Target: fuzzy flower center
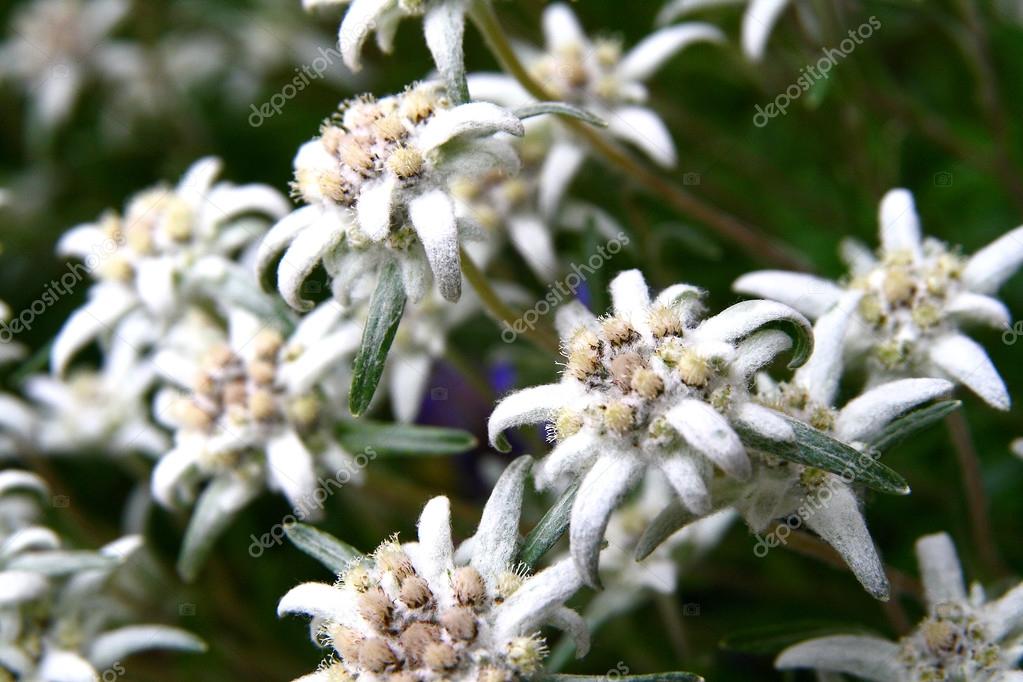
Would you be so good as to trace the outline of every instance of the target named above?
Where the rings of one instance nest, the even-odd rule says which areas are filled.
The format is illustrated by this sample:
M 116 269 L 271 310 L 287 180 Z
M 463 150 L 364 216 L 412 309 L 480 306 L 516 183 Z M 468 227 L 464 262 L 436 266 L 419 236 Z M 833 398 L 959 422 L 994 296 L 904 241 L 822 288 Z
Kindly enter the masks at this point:
M 933 614 L 924 620 L 914 632 L 901 640 L 900 658 L 917 682 L 938 682 L 981 679 L 976 676 L 1003 669 L 1003 657 L 1000 648 L 989 640 L 984 628 L 967 608 L 957 603 L 943 603 L 936 606 Z
M 308 428 L 316 422 L 319 414 L 319 400 L 312 394 L 296 397 L 288 397 L 277 380 L 279 365 L 295 349 L 285 348 L 282 336 L 276 330 L 264 330 L 254 339 L 255 357 L 247 363 L 226 345 L 219 345 L 208 352 L 193 382 L 193 390 L 188 399 L 174 404 L 178 418 L 189 428 L 210 434 L 220 427 L 230 428 L 249 425 L 272 426 L 288 419 L 299 428 Z
M 135 278 L 137 258 L 173 253 L 192 243 L 195 236 L 194 228 L 195 218 L 194 211 L 188 204 L 169 189 L 158 187 L 138 194 L 130 201 L 124 216 L 112 211 L 102 217 L 99 224 L 106 240 L 101 252 L 96 255 L 100 257 L 98 272 L 102 278 L 115 281 L 130 282 Z
M 324 665 L 331 680 L 379 680 L 381 675 L 390 680 L 414 682 L 454 681 L 511 682 L 523 679 L 538 669 L 547 649 L 540 636 L 516 637 L 498 650 L 490 640 L 489 611 L 514 593 L 523 583 L 524 573 L 509 569 L 500 575 L 491 587 L 472 566 L 458 567 L 441 578 L 445 584 L 432 585 L 419 575 L 395 537 L 380 545 L 372 555 L 350 565 L 336 584 L 336 588 L 353 592 L 359 617 L 349 622 L 330 621 L 323 624 L 320 636 L 338 655 Z
M 558 441 L 568 437 L 585 427 L 592 428 L 605 435 L 625 439 L 635 446 L 667 446 L 672 441 L 674 432 L 668 425 L 664 415 L 682 399 L 698 399 L 710 404 L 720 411 L 726 411 L 732 402 L 732 388 L 725 375 L 722 358 L 705 355 L 687 341 L 683 321 L 676 311 L 666 306 L 654 305 L 646 312 L 653 339 L 647 340 L 625 319 L 615 316 L 603 318 L 598 329 L 581 328 L 571 336 L 564 349 L 567 360 L 564 372 L 584 386 L 589 397 L 582 408 L 567 407 L 557 415 L 550 435 Z
M 347 207 L 354 207 L 366 183 L 388 176 L 395 178 L 399 183 L 410 184 L 430 170 L 428 155 L 416 145 L 416 134 L 439 110 L 451 108 L 451 104 L 436 85 L 417 85 L 400 94 L 380 99 L 361 97 L 344 103 L 337 114 L 321 126 L 319 142 L 331 160 L 329 167 L 296 167 L 293 192 L 309 204 L 323 199 Z
M 912 362 L 913 352 L 923 339 L 933 335 L 942 325 L 945 319 L 947 302 L 961 289 L 962 258 L 949 250 L 945 244 L 929 239 L 924 246 L 923 257 L 916 263 L 909 253 L 881 253 L 881 263 L 870 272 L 851 281 L 851 287 L 865 291 L 859 307 L 859 318 L 878 332 L 879 339 L 874 348 L 875 357 L 887 369 L 904 368 Z
M 598 38 L 592 45 L 570 44 L 544 54 L 531 65 L 532 76 L 550 93 L 557 99 L 580 105 L 596 100 L 604 104 L 619 103 L 627 98 L 616 72 L 622 57 L 622 45 L 620 41 L 609 38 Z

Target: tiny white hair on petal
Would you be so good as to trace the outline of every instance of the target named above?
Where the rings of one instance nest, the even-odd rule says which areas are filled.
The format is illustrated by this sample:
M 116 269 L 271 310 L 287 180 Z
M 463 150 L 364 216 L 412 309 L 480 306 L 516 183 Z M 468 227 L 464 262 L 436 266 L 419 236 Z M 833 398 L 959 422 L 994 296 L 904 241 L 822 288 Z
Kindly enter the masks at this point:
M 677 163 L 677 154 L 674 142 L 667 127 L 660 117 L 649 108 L 638 106 L 621 106 L 607 113 L 608 130 L 616 136 L 633 144 L 656 163 L 665 168 L 674 168 Z
M 771 362 L 780 354 L 790 349 L 793 344 L 790 336 L 780 329 L 767 329 L 753 334 L 738 343 L 736 347 L 735 359 L 731 364 L 731 372 L 740 382 L 744 382 L 756 372 Z
M 500 434 L 507 429 L 526 424 L 537 423 L 552 418 L 558 410 L 567 405 L 578 395 L 572 387 L 562 384 L 548 384 L 524 389 L 511 394 L 503 399 L 495 406 L 488 423 L 488 435 L 491 445 L 495 445 Z
M 353 0 L 339 28 L 338 43 L 344 63 L 353 71 L 361 71 L 361 51 L 366 39 L 373 28 L 380 14 L 394 0 Z
M 742 25 L 742 44 L 744 52 L 750 60 L 758 62 L 763 58 L 771 31 L 783 12 L 793 0 L 750 0 L 750 4 L 744 15 Z
M 565 341 L 569 340 L 574 333 L 583 327 L 592 328 L 596 326 L 598 320 L 589 309 L 579 301 L 574 300 L 562 305 L 557 309 L 555 317 L 555 327 L 560 338 Z
M 564 48 L 588 44 L 588 39 L 574 12 L 567 4 L 558 2 L 548 5 L 543 12 L 542 21 L 545 42 L 548 49 L 556 52 Z
M 306 280 L 325 255 L 340 243 L 345 233 L 336 227 L 332 213 L 323 213 L 313 225 L 299 233 L 285 252 L 278 266 L 278 288 L 282 296 L 292 308 L 301 311 L 311 310 L 314 303 L 302 297 L 302 289 Z
M 288 591 L 280 601 L 277 608 L 278 617 L 287 614 L 302 614 L 330 620 L 343 618 L 353 610 L 352 597 L 343 590 L 335 586 L 322 583 L 309 582 L 297 586 Z
M 744 426 L 754 431 L 763 437 L 780 442 L 792 442 L 795 438 L 795 433 L 785 418 L 778 412 L 754 403 L 746 402 L 736 408 L 733 415 L 733 419 Z
M 410 219 L 421 242 L 432 270 L 441 296 L 448 301 L 457 301 L 461 295 L 462 280 L 457 227 L 453 203 L 450 196 L 439 188 L 427 192 L 411 201 L 408 207 Z
M 355 207 L 359 226 L 366 236 L 377 242 L 384 240 L 391 228 L 391 212 L 397 185 L 397 179 L 389 174 L 381 178 L 366 183 L 361 191 Z
M 571 141 L 555 141 L 548 151 L 541 168 L 538 183 L 539 189 L 538 203 L 541 213 L 545 216 L 551 216 L 556 212 L 569 185 L 581 166 L 586 156 L 584 149 Z
M 849 402 L 841 409 L 835 422 L 834 431 L 839 438 L 846 441 L 866 441 L 876 435 L 890 422 L 911 408 L 936 398 L 950 394 L 955 386 L 945 379 L 925 378 L 897 380 L 883 384 L 871 389 Z
M 454 550 L 451 534 L 451 526 L 450 503 L 447 497 L 439 496 L 431 499 L 425 506 L 417 523 L 419 543 L 419 568 L 424 574 L 424 579 L 434 585 L 443 573 L 452 567 Z
M 882 247 L 888 253 L 909 252 L 917 261 L 921 255 L 921 228 L 912 193 L 907 189 L 897 188 L 887 192 L 880 203 L 879 214 L 880 232 Z
M 651 76 L 669 59 L 679 51 L 693 44 L 702 42 L 721 43 L 726 40 L 724 34 L 715 26 L 702 22 L 692 22 L 662 29 L 645 38 L 627 53 L 623 57 L 616 70 L 617 76 L 624 80 L 645 80 Z
M 571 559 L 565 558 L 527 579 L 508 599 L 494 609 L 494 632 L 499 641 L 520 635 L 530 633 L 546 621 L 554 611 L 563 605 L 566 600 L 579 590 L 582 583 L 580 576 Z
M 793 381 L 806 390 L 811 400 L 823 405 L 832 405 L 843 373 L 843 354 L 846 336 L 862 298 L 862 292 L 854 290 L 844 293 L 835 305 L 816 322 L 813 329 L 814 349 L 806 363 L 795 372 Z
M 430 151 L 459 136 L 484 136 L 502 132 L 521 137 L 525 132 L 522 122 L 507 109 L 489 102 L 470 102 L 450 109 L 442 110 L 436 113 L 418 134 L 416 143 L 424 151 Z
M 750 300 L 735 304 L 714 316 L 702 322 L 693 334 L 701 340 L 710 340 L 732 342 L 741 338 L 767 324 L 778 321 L 788 321 L 802 328 L 806 335 L 812 339 L 812 328 L 804 316 L 794 309 L 782 303 L 764 300 Z
M 627 321 L 637 330 L 644 331 L 649 329 L 648 316 L 650 304 L 650 298 L 648 286 L 641 272 L 635 268 L 619 273 L 611 282 L 609 287 L 611 298 L 612 307 L 615 314 Z
M 512 564 L 518 540 L 518 529 L 525 477 L 529 474 L 533 461 L 532 457 L 524 456 L 512 462 L 505 470 L 493 488 L 483 510 L 474 538 L 471 563 L 484 577 L 493 582 L 501 572 L 508 569 Z
M 999 300 L 990 296 L 966 291 L 961 291 L 944 305 L 944 312 L 954 316 L 963 321 L 981 324 L 997 329 L 1004 329 L 1010 326 L 1012 318 L 1007 306 Z
M 588 430 L 583 430 L 561 441 L 537 466 L 535 472 L 535 481 L 538 489 L 544 490 L 552 488 L 562 476 L 574 473 L 580 473 L 589 466 L 591 462 L 601 454 L 600 437 Z
M 768 270 L 744 274 L 732 284 L 733 291 L 776 301 L 788 305 L 812 319 L 816 319 L 825 313 L 837 302 L 843 291 L 841 287 L 830 281 L 816 276 L 802 273 Z
M 725 418 L 711 406 L 701 400 L 693 399 L 684 399 L 665 413 L 665 418 L 675 431 L 695 450 L 709 459 L 731 477 L 744 480 L 749 478 L 752 470 L 749 459 L 739 438 Z
M 966 600 L 965 582 L 955 547 L 950 536 L 944 532 L 922 537 L 914 544 L 927 604 L 933 608 L 942 603 L 949 602 L 962 602 Z
M 316 473 L 314 459 L 312 454 L 295 431 L 288 426 L 267 440 L 266 449 L 267 474 L 272 487 L 280 489 L 293 507 L 304 511 L 308 519 L 313 520 L 322 515 L 322 509 L 316 506 L 313 497 L 317 487 Z
M 705 480 L 705 474 L 704 469 L 693 455 L 685 453 L 671 453 L 664 455 L 658 459 L 657 466 L 663 473 L 684 506 L 694 514 L 701 516 L 707 514 L 711 509 L 711 499 Z

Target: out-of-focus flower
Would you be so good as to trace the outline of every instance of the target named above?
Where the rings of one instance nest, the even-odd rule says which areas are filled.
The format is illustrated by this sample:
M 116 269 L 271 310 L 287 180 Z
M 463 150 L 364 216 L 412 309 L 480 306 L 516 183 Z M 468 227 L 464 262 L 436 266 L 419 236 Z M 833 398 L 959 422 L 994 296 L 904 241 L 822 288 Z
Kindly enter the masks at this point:
M 634 270 L 621 273 L 610 284 L 614 314 L 599 320 L 576 303 L 560 310 L 557 320 L 567 359 L 560 383 L 524 389 L 504 398 L 495 408 L 488 423 L 491 442 L 496 444 L 505 429 L 528 423 L 552 421 L 550 435 L 558 444 L 537 469 L 537 485 L 547 488 L 565 476 L 583 481 L 572 508 L 570 532 L 571 550 L 586 582 L 597 585 L 598 553 L 610 515 L 649 468 L 661 470 L 683 505 L 699 516 L 710 511 L 712 503 L 708 485 L 718 469 L 736 480 L 749 479 L 752 465 L 733 425 L 737 423 L 774 440 L 795 439 L 784 418 L 752 402 L 746 387 L 755 371 L 792 345 L 786 333 L 764 326 L 788 325 L 808 339 L 810 324 L 790 307 L 767 301 L 742 302 L 702 322 L 701 292 L 694 286 L 680 284 L 667 288 L 652 302 L 641 272 Z
M 759 61 L 763 58 L 770 35 L 780 17 L 793 0 L 670 0 L 658 13 L 657 24 L 667 24 L 684 15 L 701 10 L 721 6 L 743 4 L 747 5 L 742 22 L 742 47 L 745 54 L 751 61 Z
M 2 327 L 4 333 L 0 334 L 0 365 L 6 364 L 22 358 L 25 354 L 26 350 L 24 346 L 13 341 L 14 334 L 11 332 L 7 323 L 11 320 L 12 312 L 9 306 L 0 300 L 0 327 Z
M 864 292 L 858 308 L 858 319 L 846 337 L 846 351 L 865 360 L 873 383 L 896 377 L 943 376 L 967 387 L 992 406 L 1004 410 L 1011 406 L 1008 391 L 984 349 L 960 330 L 965 325 L 973 323 L 1006 329 L 1011 319 L 1008 309 L 994 294 L 1023 262 L 1023 227 L 1016 228 L 968 258 L 960 255 L 956 249 L 932 238 L 923 239 L 912 195 L 905 189 L 895 189 L 886 194 L 879 207 L 881 247 L 876 259 L 864 246 L 851 242 L 843 243 L 843 254 L 849 265 L 851 278 L 841 285 L 811 275 L 774 271 L 751 272 L 734 283 L 735 291 L 770 298 L 790 305 L 812 318 L 819 317 L 839 299 L 845 289 Z
M 330 301 L 304 318 L 289 337 L 247 312 L 237 309 L 230 314 L 229 336 L 206 346 L 201 353 L 168 344 L 153 361 L 165 381 L 178 388 L 161 390 L 153 405 L 158 419 L 174 430 L 174 447 L 160 459 L 152 475 L 152 492 L 158 503 L 171 508 L 194 501 L 197 488 L 205 482 L 182 552 L 191 565 L 193 553 L 204 551 L 240 509 L 266 488 L 282 492 L 302 518 L 318 517 L 323 504 L 316 494 L 321 485 L 317 475 L 345 472 L 345 482 L 362 478 L 354 459 L 337 443 L 333 431 L 339 416 L 332 406 L 339 404 L 339 387 L 345 385 L 337 364 L 354 351 L 362 335 L 359 326 L 349 321 L 338 304 Z M 213 516 L 203 513 L 212 507 L 219 511 Z M 196 551 L 193 543 L 204 542 Z
M 62 372 L 77 351 L 97 337 L 108 336 L 129 312 L 142 308 L 155 326 L 162 329 L 174 321 L 209 273 L 233 267 L 228 260 L 263 235 L 268 222 L 288 213 L 287 200 L 271 187 L 256 184 L 239 186 L 226 182 L 214 182 L 222 166 L 216 158 L 205 158 L 193 164 L 176 187 L 160 186 L 137 194 L 128 202 L 124 215 L 108 211 L 98 222 L 77 226 L 64 235 L 58 244 L 58 253 L 81 259 L 85 264 L 78 266 L 99 279 L 89 292 L 89 301 L 69 317 L 54 343 L 50 364 L 56 373 Z
M 928 612 L 915 630 L 896 643 L 876 637 L 857 635 L 836 635 L 806 641 L 788 648 L 779 655 L 775 665 L 780 669 L 812 668 L 822 672 L 844 673 L 873 682 L 917 682 L 923 680 L 968 680 L 972 682 L 1017 682 L 1023 678 L 1019 663 L 1023 647 L 1023 584 L 1014 587 L 997 600 L 988 601 L 983 588 L 975 582 L 967 595 L 961 566 L 951 539 L 945 532 L 919 538 L 916 547 Z
M 125 625 L 132 617 L 131 609 L 118 598 L 114 584 L 129 568 L 129 562 L 142 545 L 141 537 L 126 536 L 95 551 L 69 550 L 59 536 L 47 527 L 36 525 L 30 516 L 8 514 L 14 501 L 23 509 L 24 493 L 45 497 L 50 494 L 44 482 L 24 471 L 7 470 L 0 473 L 0 581 L 0 669 L 14 679 L 36 682 L 64 682 L 70 680 L 97 680 L 105 674 L 121 675 L 125 658 L 141 651 L 160 649 L 205 651 L 205 644 L 195 636 L 177 628 L 160 625 Z
M 461 293 L 460 238 L 472 226 L 457 218 L 448 183 L 460 176 L 476 176 L 499 169 L 512 174 L 518 171 L 518 159 L 510 142 L 495 133 L 524 134 L 522 123 L 513 114 L 493 104 L 476 102 L 453 107 L 436 82 L 415 85 L 401 94 L 377 100 L 365 96 L 345 103 L 336 117 L 325 122 L 318 137 L 302 146 L 295 159 L 295 194 L 308 204 L 278 222 L 262 242 L 257 260 L 261 277 L 280 258 L 277 270 L 278 287 L 285 300 L 296 309 L 308 309 L 313 304 L 302 297 L 302 284 L 319 262 L 334 279 L 333 294 L 345 304 L 362 281 L 388 259 L 399 261 L 406 293 L 418 302 L 436 279 L 439 292 L 447 300 L 456 301 Z
M 0 77 L 19 80 L 24 90 L 32 95 L 32 114 L 45 129 L 61 124 L 68 117 L 81 90 L 88 80 L 101 75 L 104 53 L 116 45 L 108 36 L 128 13 L 129 3 L 125 0 L 36 0 L 21 8 L 12 21 L 13 36 L 0 46 Z
M 809 360 L 785 383 L 776 383 L 764 373 L 758 374 L 756 399 L 765 406 L 796 419 L 861 452 L 863 457 L 874 458 L 868 444 L 893 420 L 916 406 L 950 393 L 954 385 L 942 379 L 903 379 L 881 384 L 853 399 L 840 409 L 834 407 L 842 372 L 843 342 L 862 295 L 854 291 L 845 294 L 833 308 L 819 319 L 814 328 L 815 348 Z M 764 533 L 771 522 L 794 515 L 827 542 L 843 557 L 861 584 L 876 598 L 888 599 L 888 580 L 865 521 L 853 480 L 860 463 L 852 461 L 847 464 L 849 470 L 839 475 L 757 452 L 753 458 L 754 472 L 749 481 L 734 493 L 731 501 L 756 534 Z
M 307 583 L 292 589 L 280 602 L 279 613 L 299 613 L 313 616 L 312 632 L 334 649 L 319 671 L 300 679 L 307 682 L 327 682 L 338 679 L 375 680 L 384 673 L 425 682 L 513 682 L 541 671 L 546 645 L 536 630 L 548 624 L 573 634 L 579 656 L 587 651 L 590 639 L 580 616 L 563 605 L 582 585 L 571 559 L 564 559 L 531 577 L 514 563 L 523 484 L 531 462 L 527 456 L 512 463 L 495 487 L 485 507 L 475 535 L 455 551 L 451 533 L 449 499 L 434 497 L 424 508 L 418 524 L 418 542 L 401 544 L 394 537 L 381 544 L 372 555 L 353 561 L 335 584 Z
M 675 145 L 665 124 L 655 112 L 646 106 L 647 92 L 643 82 L 679 50 L 696 43 L 723 41 L 723 36 L 717 28 L 705 23 L 689 23 L 657 31 L 625 54 L 619 41 L 612 39 L 590 40 L 568 5 L 556 3 L 545 8 L 543 19 L 546 51 L 524 53 L 525 61 L 533 76 L 553 98 L 587 110 L 606 120 L 611 134 L 634 145 L 663 167 L 673 167 L 677 160 Z M 542 196 L 541 207 L 546 215 L 550 215 L 585 158 L 586 146 L 563 131 L 552 144 L 540 175 Z M 481 73 L 470 75 L 468 82 L 472 98 L 498 102 L 514 108 L 533 99 L 509 76 Z

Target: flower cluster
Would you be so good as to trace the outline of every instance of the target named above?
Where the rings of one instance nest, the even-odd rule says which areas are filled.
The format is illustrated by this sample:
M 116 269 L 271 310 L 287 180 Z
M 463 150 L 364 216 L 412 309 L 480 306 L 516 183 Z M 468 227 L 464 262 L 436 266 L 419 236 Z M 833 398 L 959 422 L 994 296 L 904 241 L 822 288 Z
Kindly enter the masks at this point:
M 975 583 L 967 595 L 960 564 L 950 536 L 941 533 L 920 538 L 916 546 L 928 611 L 915 630 L 896 643 L 872 636 L 837 635 L 803 642 L 784 650 L 775 662 L 779 669 L 807 668 L 853 675 L 874 682 L 910 682 L 965 680 L 973 682 L 1013 682 L 1023 678 L 1018 664 L 1023 643 L 1023 585 L 1016 586 L 995 601 L 988 601 L 983 588 Z
M 334 651 L 318 672 L 302 680 L 375 680 L 386 674 L 401 680 L 477 682 L 510 682 L 527 679 L 541 670 L 547 647 L 536 629 L 547 624 L 570 630 L 576 637 L 577 653 L 583 655 L 588 647 L 587 631 L 579 616 L 562 604 L 582 586 L 571 560 L 565 560 L 531 576 L 514 563 L 523 483 L 531 462 L 527 456 L 511 464 L 496 485 L 474 536 L 455 551 L 451 537 L 449 501 L 441 496 L 427 503 L 419 520 L 419 542 L 400 544 L 395 537 L 385 541 L 369 556 L 353 560 L 334 585 L 308 583 L 294 588 L 280 601 L 279 613 L 303 613 L 313 616 L 313 631 Z
M 966 386 L 992 406 L 1004 410 L 1010 406 L 1010 398 L 1002 380 L 983 348 L 960 330 L 964 324 L 977 323 L 1005 329 L 1011 320 L 1008 309 L 993 295 L 1023 262 L 1023 228 L 1017 228 L 968 258 L 935 239 L 923 239 L 912 195 L 902 188 L 887 193 L 880 206 L 881 248 L 876 258 L 864 247 L 848 241 L 842 250 L 852 272 L 843 286 L 809 275 L 772 271 L 754 272 L 739 278 L 733 287 L 738 291 L 784 302 L 814 319 L 834 305 L 844 290 L 862 291 L 856 326 L 845 338 L 849 354 L 863 358 L 874 381 L 895 377 L 945 376 Z
M 282 295 L 295 309 L 308 309 L 312 304 L 302 297 L 302 285 L 315 266 L 321 262 L 334 279 L 334 294 L 346 302 L 367 274 L 375 272 L 382 260 L 398 259 L 406 291 L 413 300 L 422 299 L 435 277 L 440 294 L 447 300 L 456 301 L 461 294 L 460 237 L 474 226 L 458 219 L 448 185 L 454 178 L 490 172 L 517 173 L 518 159 L 509 141 L 494 137 L 498 133 L 523 135 L 523 124 L 509 112 L 489 103 L 471 103 L 454 106 L 438 83 L 422 83 L 394 96 L 378 99 L 364 97 L 343 103 L 337 116 L 324 123 L 319 137 L 302 146 L 295 159 L 295 194 L 309 205 L 295 211 L 275 225 L 260 247 L 258 266 L 262 273 L 277 263 L 277 281 Z

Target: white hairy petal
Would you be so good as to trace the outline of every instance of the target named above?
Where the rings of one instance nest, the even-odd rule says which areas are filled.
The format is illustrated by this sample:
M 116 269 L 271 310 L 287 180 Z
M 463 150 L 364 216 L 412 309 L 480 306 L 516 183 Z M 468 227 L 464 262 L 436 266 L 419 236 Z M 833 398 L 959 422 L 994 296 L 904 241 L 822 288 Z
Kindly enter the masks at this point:
M 509 217 L 507 221 L 507 227 L 510 240 L 537 276 L 543 281 L 551 281 L 557 276 L 558 266 L 555 249 L 551 232 L 546 223 L 537 216 L 517 214 Z
M 338 42 L 344 63 L 353 71 L 359 71 L 361 67 L 361 50 L 364 43 L 380 15 L 393 0 L 353 0 L 341 24 L 339 31 Z
M 382 241 L 390 231 L 392 205 L 397 185 L 397 180 L 393 175 L 388 174 L 383 178 L 368 182 L 361 191 L 356 206 L 356 210 L 359 226 L 366 236 L 376 242 Z
M 708 513 L 711 508 L 711 499 L 705 482 L 703 469 L 693 456 L 681 453 L 671 453 L 660 458 L 657 465 L 664 474 L 685 507 L 695 514 L 701 516 Z
M 993 297 L 964 291 L 957 294 L 945 304 L 944 311 L 955 316 L 964 321 L 982 324 L 997 329 L 1003 329 L 1009 326 L 1011 322 L 1011 314 L 1005 304 Z
M 955 547 L 950 537 L 945 533 L 938 533 L 922 537 L 914 544 L 927 603 L 932 607 L 945 602 L 961 602 L 966 600 L 965 582 Z
M 204 642 L 196 636 L 178 628 L 161 625 L 137 625 L 123 627 L 105 632 L 94 639 L 88 649 L 87 657 L 91 664 L 98 669 L 106 669 L 122 659 L 139 652 L 156 649 L 201 652 L 206 650 Z
M 537 487 L 542 490 L 551 488 L 559 479 L 567 474 L 582 472 L 602 451 L 600 438 L 590 430 L 585 430 L 568 437 L 560 442 L 541 462 L 536 468 L 535 477 Z
M 829 485 L 812 494 L 807 502 L 808 510 L 805 518 L 808 527 L 818 534 L 841 555 L 864 588 L 877 599 L 885 601 L 889 598 L 889 585 L 883 566 L 860 509 L 858 499 L 849 487 L 836 481 L 834 485 Z M 829 493 L 825 499 L 824 492 Z
M 494 633 L 499 642 L 517 636 L 532 633 L 549 618 L 552 613 L 563 605 L 581 586 L 580 576 L 572 560 L 565 558 L 528 579 L 503 603 L 494 609 Z
M 452 567 L 454 551 L 451 530 L 450 502 L 447 497 L 438 496 L 428 502 L 421 513 L 418 523 L 419 552 L 417 557 L 419 561 L 417 568 L 424 574 L 423 578 L 431 585 L 437 584 L 441 576 Z
M 877 434 L 891 421 L 917 405 L 951 393 L 954 387 L 950 382 L 942 379 L 921 378 L 896 380 L 876 387 L 864 393 L 851 401 L 839 412 L 834 429 L 836 436 L 843 441 L 867 441 Z
M 104 332 L 113 332 L 112 325 L 138 303 L 132 292 L 117 285 L 101 285 L 94 288 L 87 303 L 71 314 L 57 335 L 51 353 L 51 370 L 57 374 L 62 374 L 75 353 Z
M 814 349 L 806 363 L 795 372 L 794 382 L 806 390 L 812 402 L 824 405 L 832 405 L 837 392 L 843 369 L 843 353 L 845 337 L 855 316 L 863 292 L 849 291 L 841 296 L 838 302 L 816 322 L 813 329 L 814 341 Z
M 26 471 L 9 469 L 0 472 L 0 497 L 16 490 L 25 490 L 34 492 L 43 497 L 49 496 L 49 490 L 45 482 L 36 475 Z
M 465 76 L 463 41 L 466 8 L 462 0 L 447 0 L 428 4 L 423 18 L 424 34 L 426 42 L 439 72 L 447 84 L 454 84 L 464 82 Z
M 929 356 L 932 362 L 956 381 L 964 385 L 996 409 L 1009 410 L 1011 401 L 1005 385 L 984 349 L 971 339 L 958 333 L 936 340 L 930 349 Z
M 725 41 L 725 36 L 718 28 L 710 24 L 701 22 L 692 22 L 659 30 L 644 39 L 624 56 L 617 69 L 617 76 L 623 80 L 645 80 L 651 76 L 669 59 L 681 50 L 693 44 L 701 42 L 721 43 Z
M 434 189 L 414 199 L 409 203 L 409 215 L 414 228 L 421 241 L 435 278 L 439 291 L 443 298 L 449 301 L 457 301 L 461 294 L 461 267 L 458 243 L 458 233 L 453 203 L 450 197 L 442 190 Z
M 313 517 L 313 496 L 317 486 L 313 455 L 292 428 L 284 428 L 281 432 L 270 438 L 266 447 L 268 478 L 272 486 L 281 490 L 293 508 L 304 510 Z
M 1011 589 L 996 601 L 987 606 L 986 618 L 988 625 L 989 635 L 993 641 L 998 641 L 1009 633 L 1018 629 L 1023 622 L 1023 583 Z
M 419 133 L 417 141 L 419 148 L 425 152 L 434 149 L 459 136 L 484 136 L 501 132 L 519 136 L 525 134 L 522 122 L 508 110 L 495 104 L 487 102 L 472 102 L 449 109 L 439 111 L 424 127 Z
M 262 278 L 266 272 L 281 255 L 300 233 L 316 223 L 324 209 L 318 206 L 305 206 L 290 213 L 277 222 L 262 239 L 256 252 L 255 267 L 258 276 Z
M 599 551 L 611 513 L 640 478 L 645 468 L 645 464 L 629 452 L 613 452 L 602 455 L 583 479 L 572 507 L 570 526 L 570 550 L 576 565 L 585 583 L 593 587 L 599 587 L 598 567 Z
M 921 229 L 912 194 L 908 190 L 899 188 L 889 191 L 882 199 L 879 211 L 880 230 L 882 247 L 889 254 L 907 252 L 913 255 L 918 261 L 921 254 Z
M 776 329 L 767 329 L 753 334 L 737 344 L 735 358 L 731 364 L 732 374 L 740 381 L 744 383 L 756 372 L 771 362 L 781 353 L 791 348 L 793 344 L 790 336 L 783 331 Z
M 622 106 L 608 113 L 608 130 L 616 136 L 629 142 L 637 147 L 658 164 L 666 168 L 674 168 L 677 163 L 677 153 L 671 135 L 662 119 L 649 108 L 637 106 Z
M 671 0 L 664 5 L 658 13 L 656 20 L 656 25 L 664 25 L 673 21 L 679 17 L 685 14 L 707 8 L 711 8 L 721 6 L 742 4 L 748 0 Z
M 964 284 L 972 291 L 983 294 L 993 294 L 1018 270 L 1023 260 L 1023 226 L 1020 226 L 999 238 L 973 255 L 967 263 L 962 276 Z
M 552 216 L 561 202 L 567 188 L 577 173 L 586 156 L 584 149 L 571 141 L 557 141 L 551 146 L 542 165 L 538 182 L 539 190 L 538 203 L 541 213 L 545 216 Z
M 48 682 L 96 682 L 99 678 L 98 672 L 83 658 L 79 654 L 68 651 L 56 649 L 49 649 L 43 656 L 37 672 L 38 679 Z
M 549 384 L 524 389 L 511 394 L 503 399 L 495 406 L 488 423 L 489 442 L 494 446 L 500 434 L 507 429 L 521 425 L 541 422 L 553 418 L 558 410 L 567 405 L 577 397 L 577 392 L 572 387 L 562 384 Z
M 741 404 L 734 412 L 732 419 L 768 439 L 781 442 L 786 442 L 794 440 L 795 436 L 793 429 L 782 415 L 768 408 L 749 402 Z
M 789 306 L 772 301 L 760 300 L 752 300 L 738 303 L 701 323 L 694 333 L 701 340 L 712 340 L 730 342 L 742 337 L 766 324 L 777 321 L 786 321 L 794 323 L 803 328 L 808 336 L 812 336 L 812 329 L 808 321 L 799 313 Z
M 636 329 L 641 331 L 649 329 L 648 318 L 650 303 L 649 290 L 642 274 L 639 270 L 634 269 L 620 272 L 610 283 L 610 290 L 612 306 L 615 314 L 628 322 Z
M 0 607 L 8 608 L 27 601 L 37 599 L 46 593 L 49 587 L 46 577 L 35 572 L 19 570 L 0 571 Z
M 723 416 L 702 400 L 686 399 L 675 406 L 665 414 L 666 420 L 682 437 L 691 447 L 709 459 L 730 476 L 743 480 L 749 478 L 751 471 L 751 465 L 741 441 Z
M 286 614 L 302 614 L 324 619 L 344 622 L 355 613 L 355 606 L 353 596 L 346 591 L 332 585 L 311 582 L 299 585 L 291 589 L 280 601 L 277 608 L 277 612 L 280 617 Z
M 784 10 L 790 4 L 791 0 L 750 0 L 750 4 L 743 17 L 742 30 L 742 44 L 744 53 L 753 61 L 759 61 L 763 58 L 771 31 Z
M 492 584 L 499 574 L 512 564 L 518 542 L 518 530 L 524 483 L 533 463 L 532 457 L 524 456 L 511 463 L 505 470 L 495 485 L 483 510 L 474 538 L 471 564 Z
M 808 668 L 832 672 L 847 673 L 871 682 L 899 682 L 904 679 L 904 669 L 899 656 L 900 651 L 898 646 L 886 640 L 875 637 L 841 635 L 815 639 L 792 646 L 783 651 L 775 661 L 775 666 L 779 669 Z
M 811 319 L 816 319 L 825 313 L 836 303 L 843 291 L 841 287 L 828 280 L 808 274 L 770 270 L 749 273 L 742 276 L 733 283 L 733 289 L 737 292 L 752 295 L 786 304 L 802 313 Z
M 547 6 L 542 16 L 543 30 L 546 47 L 553 52 L 588 45 L 588 39 L 583 29 L 575 15 L 568 5 L 561 3 L 555 3 Z
M 176 187 L 175 194 L 192 208 L 197 210 L 201 207 L 215 180 L 222 170 L 222 162 L 216 157 L 204 157 L 191 165 Z
M 395 353 L 392 357 L 388 380 L 392 409 L 397 420 L 403 423 L 410 423 L 414 421 L 419 412 L 430 376 L 430 372 L 433 361 L 427 353 L 403 354 Z
M 583 327 L 594 328 L 598 319 L 581 302 L 573 300 L 558 307 L 555 318 L 555 328 L 562 341 L 568 341 L 576 331 Z

